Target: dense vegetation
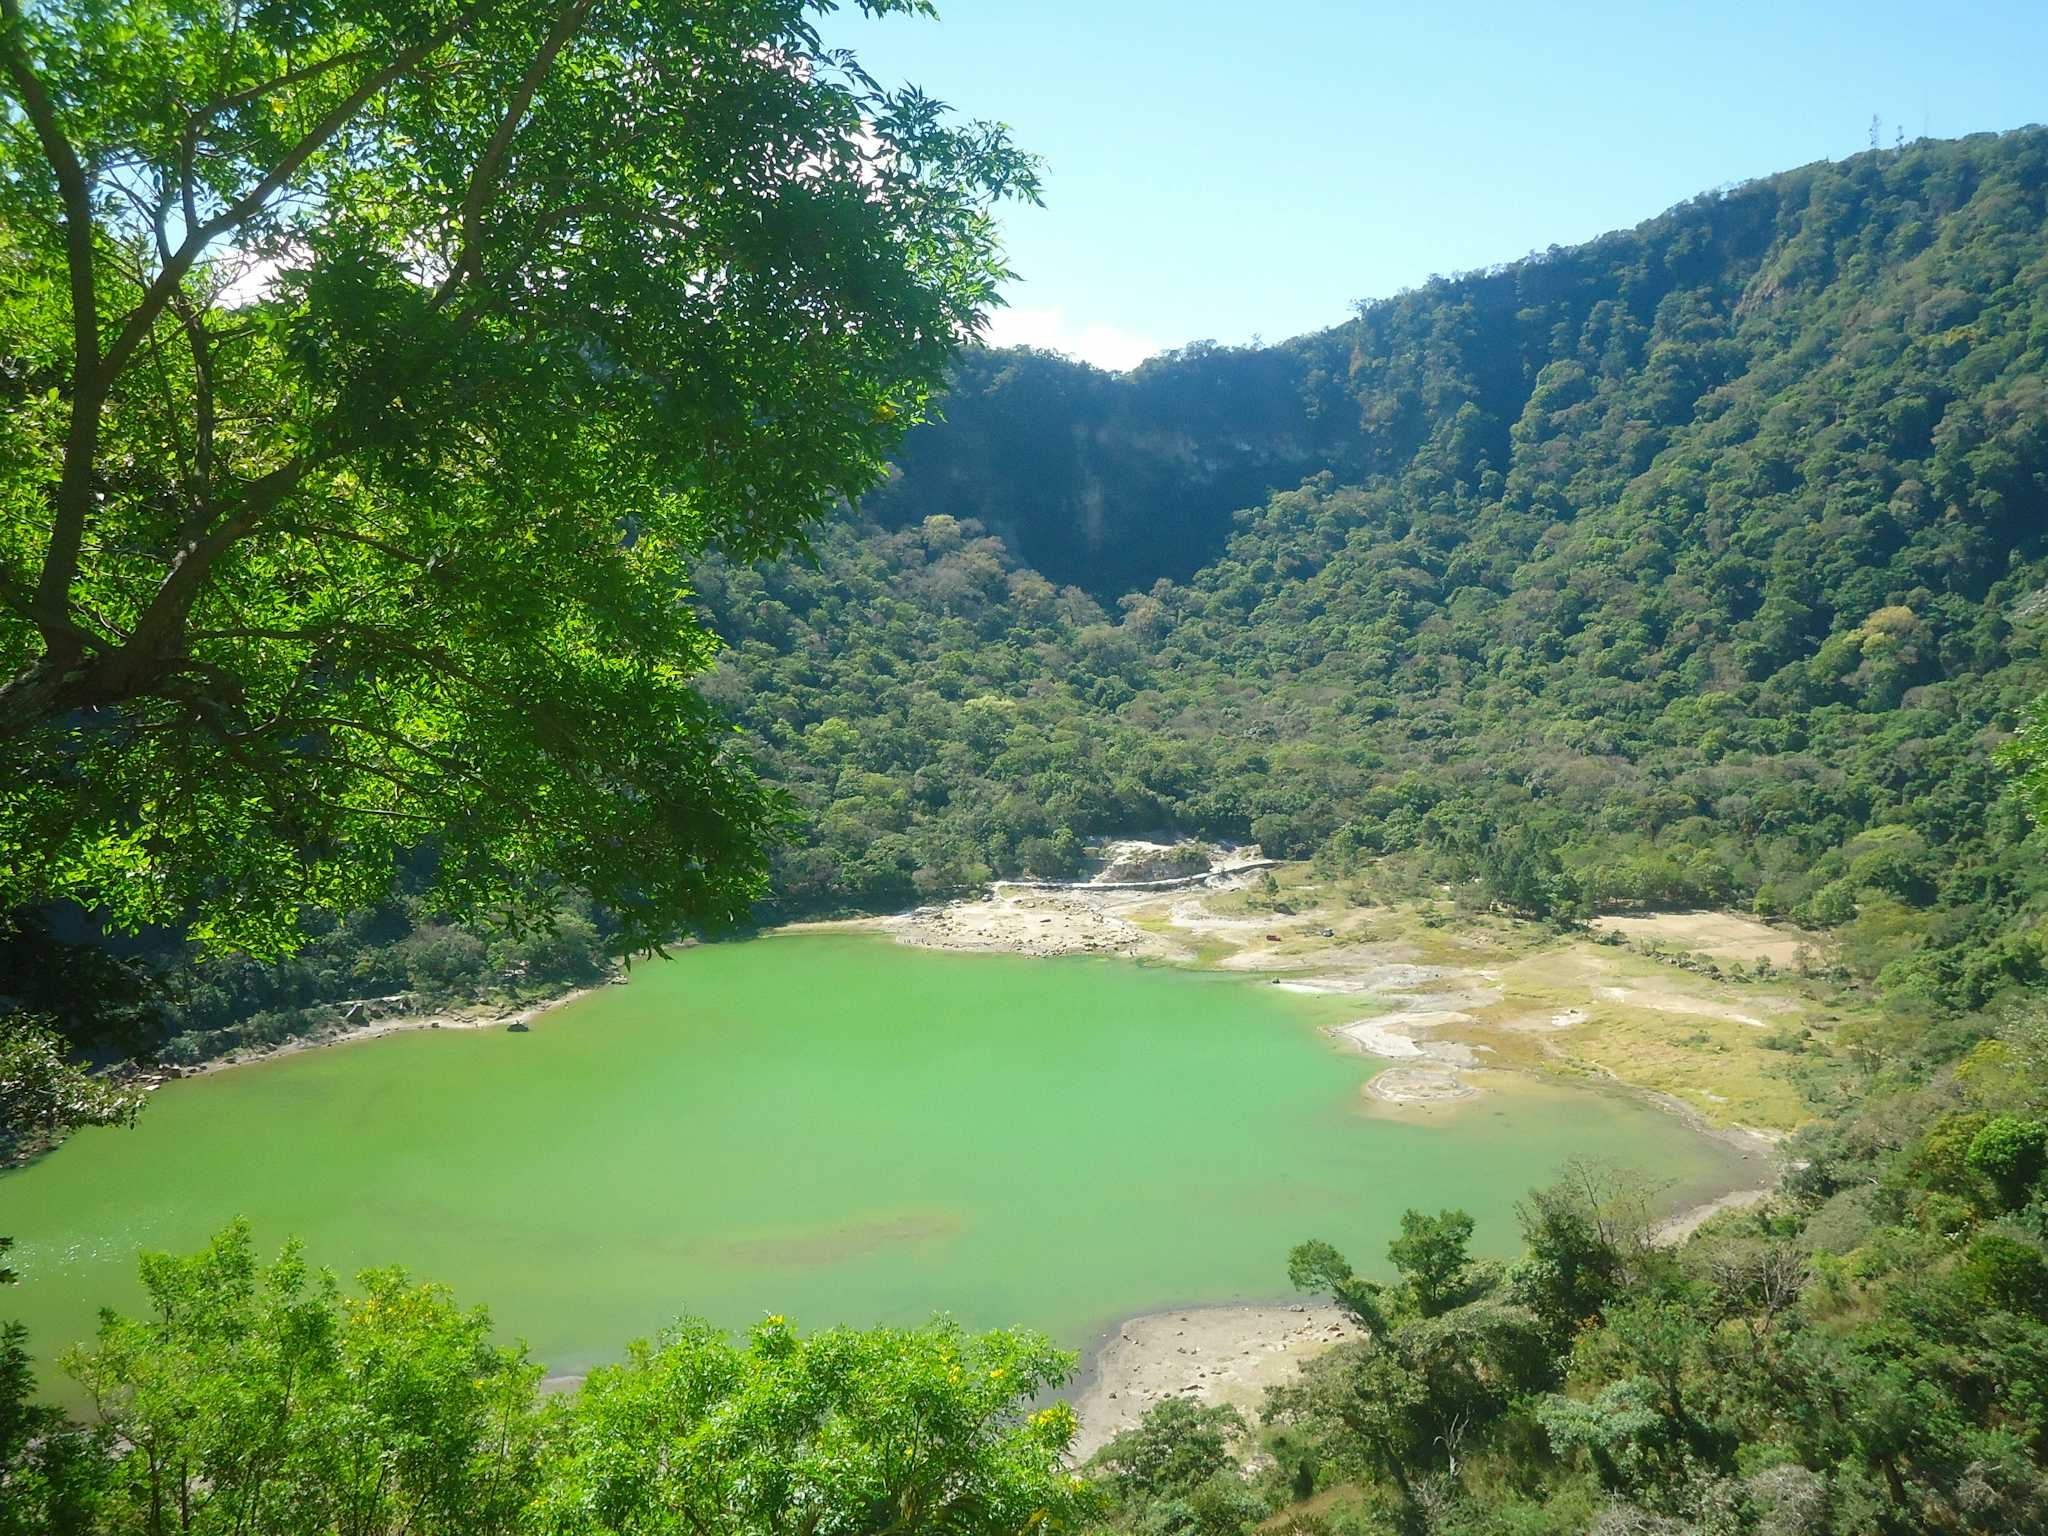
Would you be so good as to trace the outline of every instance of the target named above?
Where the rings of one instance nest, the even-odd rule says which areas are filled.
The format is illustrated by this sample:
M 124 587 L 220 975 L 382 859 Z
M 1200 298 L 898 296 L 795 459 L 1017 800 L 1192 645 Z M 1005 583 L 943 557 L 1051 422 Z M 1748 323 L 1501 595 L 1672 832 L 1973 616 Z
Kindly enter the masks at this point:
M 1508 1265 L 1467 1261 L 1468 1217 L 1410 1212 L 1386 1251 L 1396 1282 L 1361 1280 L 1328 1244 L 1304 1243 L 1290 1258 L 1296 1283 L 1332 1294 L 1371 1334 L 1329 1350 L 1269 1397 L 1259 1426 L 1229 1411 L 1168 1402 L 1098 1456 L 1119 1530 L 1233 1536 L 1258 1520 L 1301 1533 L 1428 1531 L 1477 1536 L 1597 1531 L 1606 1536 L 1857 1536 L 1926 1531 L 2015 1532 L 2048 1528 L 2048 1076 L 2048 1020 L 2037 1010 L 1946 1026 L 1920 1038 L 1876 1073 L 1861 1104 L 1804 1133 L 1794 1150 L 1803 1161 L 1768 1208 L 1720 1217 L 1679 1250 L 1652 1244 L 1643 1185 L 1613 1172 L 1583 1167 L 1521 1205 L 1524 1254 Z M 1266 1451 L 1261 1472 L 1240 1472 L 1248 1437 Z
M 741 1345 L 687 1320 L 591 1376 L 574 1396 L 541 1397 L 541 1367 L 491 1340 L 488 1315 L 394 1269 L 363 1273 L 352 1296 L 290 1249 L 260 1265 L 245 1230 L 233 1227 L 192 1257 L 146 1256 L 141 1267 L 150 1314 L 107 1318 L 96 1340 L 67 1361 L 99 1411 L 89 1430 L 26 1403 L 19 1338 L 0 1338 L 0 1536 L 67 1536 L 75 1532 L 496 1533 L 864 1531 L 999 1536 L 1035 1528 L 1071 1529 L 1090 1492 L 1061 1462 L 1075 1425 L 1065 1405 L 1031 1411 L 1032 1394 L 1065 1378 L 1073 1361 L 1032 1334 L 967 1335 L 941 1322 L 917 1330 L 834 1331 L 802 1338 L 779 1316 L 760 1322 Z
M 1321 1354 L 1250 1423 L 1235 1411 L 1168 1399 L 1071 1477 L 1061 1460 L 1074 1426 L 1064 1405 L 1034 1406 L 1072 1363 L 1030 1335 L 964 1336 L 950 1327 L 802 1335 L 769 1317 L 739 1345 L 686 1321 L 561 1397 L 539 1395 L 540 1367 L 490 1340 L 487 1316 L 393 1270 L 364 1273 L 350 1297 L 290 1252 L 262 1267 L 239 1229 L 190 1258 L 145 1257 L 146 1317 L 112 1317 L 64 1362 L 97 1409 L 88 1428 L 31 1405 L 19 1335 L 0 1341 L 0 1531 L 882 1532 L 981 1533 L 1099 1529 L 1143 1536 L 1237 1536 L 1256 1527 L 1310 1536 L 1435 1532 L 1469 1536 L 1888 1536 L 1927 1531 L 2014 1533 L 2048 1525 L 2048 1021 L 2038 1008 L 1951 1021 L 1871 1058 L 1864 1095 L 1799 1137 L 1796 1167 L 1767 1208 L 1724 1214 L 1675 1251 L 1652 1242 L 1649 1187 L 1635 1176 L 1582 1166 L 1520 1207 L 1524 1252 L 1510 1264 L 1469 1260 L 1470 1218 L 1410 1211 L 1368 1277 L 1326 1243 L 1304 1242 L 1283 1265 L 1298 1286 L 1332 1295 L 1370 1332 Z
M 725 0 L 711 12 L 672 0 L 383 0 L 306 6 L 142 0 L 83 5 L 6 0 L 0 36 L 0 908 L 72 900 L 123 930 L 172 924 L 219 949 L 288 952 L 303 909 L 334 911 L 379 900 L 399 860 L 429 848 L 419 878 L 448 912 L 547 921 L 567 892 L 603 900 L 626 945 L 745 915 L 762 884 L 761 846 L 784 819 L 689 684 L 716 651 L 677 600 L 688 564 L 714 548 L 763 559 L 789 549 L 818 515 L 873 484 L 1006 276 L 988 207 L 1036 181 L 999 126 L 957 123 L 915 88 L 885 89 L 816 33 L 810 0 Z M 927 10 L 907 0 L 862 0 L 871 15 Z
M 1698 199 L 1632 231 L 1366 306 L 1354 322 L 1267 354 L 1196 351 L 1109 381 L 1056 358 L 974 358 L 942 424 L 912 434 L 901 478 L 867 504 L 900 528 L 838 523 L 814 540 L 815 564 L 700 570 L 698 600 L 732 650 L 703 690 L 748 725 L 766 776 L 798 793 L 811 828 L 777 856 L 782 904 L 887 907 L 1019 871 L 1063 874 L 1088 836 L 1150 827 L 1245 839 L 1385 883 L 1476 879 L 1523 911 L 1728 902 L 1837 931 L 1845 962 L 1906 1010 L 1968 1008 L 2041 977 L 2044 850 L 1993 751 L 2048 682 L 2048 131 L 1858 155 Z M 1323 467 L 1220 527 L 1211 490 L 1314 461 Z M 1190 424 L 1171 450 L 1146 427 L 1169 403 Z M 972 481 L 959 465 L 983 459 L 1016 471 Z M 1093 576 L 1096 537 L 1119 551 Z
M 2048 132 L 2031 130 L 1866 154 L 1702 197 L 1628 232 L 1366 305 L 1350 324 L 1263 351 L 1193 347 L 1118 378 L 1038 353 L 969 353 L 940 423 L 912 431 L 892 481 L 812 535 L 808 559 L 750 566 L 707 557 L 690 576 L 700 618 L 729 648 L 698 690 L 740 724 L 761 777 L 796 796 L 807 824 L 775 851 L 768 913 L 897 907 L 1015 874 L 1072 875 L 1089 838 L 1147 830 L 1252 840 L 1393 896 L 1454 884 L 1531 915 L 1683 903 L 1734 904 L 1834 931 L 1844 968 L 1917 1016 L 1974 1007 L 2041 978 L 2048 864 L 1993 749 L 2048 687 Z M 174 942 L 148 968 L 180 974 L 140 1032 L 221 1046 L 321 1023 L 320 1007 L 408 983 L 448 914 L 405 876 L 383 908 L 320 927 L 312 955 L 270 972 L 227 958 L 187 978 Z M 483 931 L 445 944 L 471 988 L 498 985 L 523 962 Z
M 1801 1138 L 1780 1196 L 1673 1251 L 1651 1242 L 1646 1189 L 1596 1169 L 1527 1199 L 1517 1262 L 1473 1264 L 1461 1212 L 1410 1213 L 1379 1266 L 1306 1242 L 1284 1265 L 1297 1284 L 1335 1296 L 1368 1330 L 1271 1398 L 1261 1423 L 1174 1402 L 1110 1445 L 1078 1481 L 1060 1465 L 1071 1416 L 1031 1402 L 1068 1367 L 1041 1339 L 929 1329 L 803 1336 L 772 1318 L 736 1345 L 685 1322 L 569 1395 L 543 1397 L 535 1367 L 439 1290 L 371 1271 L 350 1298 L 290 1252 L 266 1268 L 236 1230 L 196 1257 L 145 1260 L 148 1317 L 114 1318 L 66 1363 L 96 1407 L 84 1428 L 36 1406 L 19 1335 L 0 1338 L 0 1531 L 338 1530 L 994 1533 L 1100 1527 L 1152 1536 L 1404 1532 L 1870 1536 L 2048 1527 L 2048 1025 L 2020 996 L 2043 979 L 2048 849 L 2025 800 L 2048 801 L 2048 720 L 2017 736 L 2048 676 L 2048 132 L 1872 152 L 1703 197 L 1634 230 L 1365 306 L 1350 324 L 1268 350 L 1189 349 L 1119 379 L 1036 354 L 974 354 L 959 366 L 945 422 L 912 433 L 892 481 L 785 564 L 690 559 L 692 599 L 728 651 L 681 704 L 664 670 L 655 689 L 694 741 L 700 696 L 741 721 L 760 776 L 792 794 L 808 825 L 775 854 L 772 911 L 892 907 L 1018 872 L 1072 875 L 1091 836 L 1148 829 L 1256 841 L 1379 896 L 1457 889 L 1535 917 L 1665 903 L 1735 904 L 1832 931 L 1842 966 L 1886 1003 L 1855 1089 Z M 606 950 L 656 931 L 541 880 L 552 932 L 486 935 L 460 927 L 433 848 L 347 918 L 313 917 L 296 958 L 171 965 L 179 936 L 79 955 L 63 908 L 11 917 L 17 1000 L 59 1014 L 80 979 L 131 1047 L 192 1056 L 322 1023 L 322 1006 L 391 989 L 444 998 L 594 974 Z M 132 1115 L 135 1101 L 75 1072 L 48 1031 L 15 1028 L 0 1066 L 9 1113 L 59 1128 Z M 275 903 L 236 916 L 236 872 L 222 884 L 166 885 L 223 935 L 276 933 Z M 863 383 L 843 476 L 806 482 L 853 489 L 900 412 Z M 84 828 L 108 807 L 63 758 L 38 782 Z M 83 894 L 134 852 L 116 836 L 68 874 L 34 892 Z M 24 678 L 56 623 L 26 600 L 12 607 Z M 258 863 L 287 833 L 252 801 Z M 472 602 L 497 565 L 455 583 Z

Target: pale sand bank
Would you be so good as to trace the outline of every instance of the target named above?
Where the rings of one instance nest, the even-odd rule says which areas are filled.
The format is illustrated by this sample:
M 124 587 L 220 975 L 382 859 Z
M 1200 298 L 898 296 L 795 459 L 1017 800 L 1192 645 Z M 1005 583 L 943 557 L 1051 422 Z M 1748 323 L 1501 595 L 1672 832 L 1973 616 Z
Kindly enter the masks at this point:
M 1499 989 L 1479 988 L 1431 993 L 1413 989 L 1446 979 L 1469 981 L 1489 978 L 1482 972 L 1459 973 L 1413 965 L 1380 968 L 1369 991 L 1398 1002 L 1393 1011 L 1356 1020 L 1327 1032 L 1369 1055 L 1400 1064 L 1378 1074 L 1367 1086 L 1368 1094 L 1388 1104 L 1440 1103 L 1473 1096 L 1479 1090 L 1460 1074 L 1479 1065 L 1478 1047 L 1432 1037 L 1435 1030 L 1476 1023 L 1468 1009 L 1489 1007 L 1503 1000 Z M 1341 978 L 1329 977 L 1294 983 L 1294 990 L 1338 991 Z
M 1725 1211 L 1750 1208 L 1761 1204 L 1774 1193 L 1774 1182 L 1765 1186 L 1735 1190 L 1674 1215 L 1658 1225 L 1653 1239 L 1662 1246 L 1677 1246 L 1689 1238 L 1710 1220 Z
M 1606 915 L 1590 920 L 1593 929 L 1704 956 L 1719 962 L 1752 965 L 1764 959 L 1777 968 L 1795 969 L 1805 957 L 1824 954 L 1829 945 L 1823 937 L 1786 925 L 1771 925 L 1744 914 L 1721 911 L 1687 911 L 1630 916 Z
M 1149 1408 L 1170 1397 L 1235 1406 L 1253 1423 L 1266 1390 L 1292 1380 L 1303 1361 L 1358 1331 L 1333 1304 L 1317 1301 L 1301 1303 L 1198 1305 L 1134 1317 L 1108 1331 L 1087 1362 L 1073 1402 L 1081 1425 L 1072 1454 L 1077 1462 L 1085 1460 L 1117 1433 L 1134 1426 Z

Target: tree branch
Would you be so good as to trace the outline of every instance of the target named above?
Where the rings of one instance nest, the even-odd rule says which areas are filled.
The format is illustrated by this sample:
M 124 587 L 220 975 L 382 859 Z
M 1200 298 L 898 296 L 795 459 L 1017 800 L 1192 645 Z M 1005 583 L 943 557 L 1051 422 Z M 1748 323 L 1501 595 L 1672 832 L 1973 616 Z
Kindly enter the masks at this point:
M 211 504 L 217 419 L 213 382 L 212 344 L 203 313 L 180 293 L 174 296 L 172 308 L 185 331 L 194 369 L 195 445 L 194 449 L 193 496 L 195 515 L 204 517 Z
M 277 532 L 313 538 L 330 538 L 340 542 L 352 543 L 374 550 L 399 563 L 422 568 L 433 563 L 433 557 L 414 553 L 377 537 L 329 525 L 297 520 L 275 525 Z
M 465 277 L 474 275 L 481 258 L 482 215 L 496 186 L 499 171 L 536 92 L 564 47 L 570 42 L 590 8 L 593 0 L 573 0 L 558 14 L 555 25 L 516 88 L 474 172 L 461 211 L 461 237 L 456 258 L 434 297 L 437 306 L 445 304 Z
M 467 28 L 475 13 L 473 9 L 365 78 L 345 100 L 334 107 L 277 162 L 248 192 L 213 218 L 185 232 L 183 242 L 124 321 L 100 368 L 106 378 L 116 377 L 144 333 L 155 322 L 184 276 L 209 245 L 256 213 L 378 93 Z M 10 6 L 19 0 L 0 0 Z
M 64 208 L 74 351 L 72 405 L 63 463 L 53 499 L 53 528 L 34 599 L 35 618 L 46 645 L 54 653 L 67 645 L 64 621 L 90 503 L 91 475 L 98 448 L 99 413 L 105 390 L 100 383 L 99 331 L 93 262 L 94 232 L 89 187 L 79 159 L 62 129 L 48 91 L 34 71 L 23 47 L 24 20 L 18 0 L 0 0 L 0 21 L 4 21 L 0 56 L 55 176 Z
M 222 113 L 250 103 L 274 91 L 305 83 L 344 65 L 361 62 L 369 57 L 368 50 L 355 49 L 341 52 L 310 64 L 291 69 L 276 77 L 216 98 L 199 109 L 190 119 L 190 129 L 194 134 Z
M 340 619 L 324 627 L 299 629 L 244 627 L 195 631 L 188 637 L 197 642 L 227 639 L 267 639 L 289 644 L 323 645 L 351 634 L 394 655 L 401 656 L 444 673 L 508 709 L 523 714 L 531 713 L 533 702 L 483 678 L 445 651 L 420 646 L 378 627 Z
M 250 484 L 235 509 L 206 532 L 187 542 L 172 559 L 170 569 L 136 624 L 126 650 L 136 652 L 138 660 L 153 661 L 164 655 L 165 642 L 181 627 L 211 567 L 227 549 L 254 531 L 264 516 L 289 494 L 318 461 L 300 456 Z

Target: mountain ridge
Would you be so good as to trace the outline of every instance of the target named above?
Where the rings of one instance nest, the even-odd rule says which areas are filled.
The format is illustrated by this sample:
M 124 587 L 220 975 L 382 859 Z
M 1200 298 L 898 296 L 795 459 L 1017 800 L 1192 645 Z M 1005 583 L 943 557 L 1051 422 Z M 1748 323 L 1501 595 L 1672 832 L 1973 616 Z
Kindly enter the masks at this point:
M 1200 458 L 1268 460 L 1274 468 L 1254 495 L 1232 497 L 1259 474 L 1210 474 L 1215 492 L 1184 525 L 1209 538 L 1227 530 L 1227 513 L 1260 500 L 1320 468 L 1351 478 L 1389 472 L 1427 445 L 1447 455 L 1449 468 L 1504 467 L 1512 429 L 1542 371 L 1528 336 L 1513 338 L 1516 351 L 1480 347 L 1482 324 L 1586 325 L 1600 302 L 1626 301 L 1620 318 L 1641 325 L 1682 284 L 1704 280 L 1729 314 L 1747 319 L 1836 260 L 1843 222 L 1885 177 L 1910 179 L 1936 213 L 1966 200 L 1985 174 L 2038 165 L 2044 131 L 2027 128 L 1829 160 L 1703 193 L 1627 230 L 1429 283 L 1361 306 L 1353 319 L 1267 348 L 1226 348 L 1198 342 L 1118 376 L 1044 352 L 976 352 L 963 359 L 941 423 L 914 430 L 898 455 L 899 476 L 867 498 L 863 509 L 886 527 L 909 526 L 944 502 L 1006 538 L 1028 564 L 1108 598 L 1144 588 L 1159 574 L 1184 580 L 1192 552 L 1182 543 L 1164 566 L 1119 585 L 1078 567 L 1063 544 L 1048 545 L 1044 521 L 1060 522 L 1092 554 L 1119 528 L 1116 491 L 1142 490 L 1165 470 Z M 1079 423 L 1088 439 L 1068 452 L 1055 443 L 1032 462 L 1055 483 L 1019 487 L 982 471 L 1049 444 L 1043 410 L 1078 398 L 1098 414 Z M 1660 404 L 1668 414 L 1697 399 L 1684 386 L 1711 381 L 1731 360 L 1710 350 L 1666 359 Z M 1423 348 L 1472 366 L 1427 386 L 1410 365 Z M 1590 287 L 1628 256 L 1627 290 L 1612 294 Z M 1023 412 L 1006 440 L 995 417 Z
M 1538 910 L 1727 902 L 1836 929 L 1915 1007 L 1971 1006 L 2041 975 L 2039 848 L 1991 750 L 2045 688 L 2041 626 L 2014 606 L 2048 583 L 2048 134 L 2037 129 L 1861 155 L 1699 198 L 1628 232 L 1386 300 L 1317 338 L 1255 353 L 1208 350 L 1134 373 L 1120 396 L 1083 366 L 987 353 L 968 360 L 944 423 L 914 435 L 892 484 L 818 539 L 818 566 L 702 572 L 699 598 L 732 651 L 705 690 L 747 725 L 765 770 L 807 806 L 811 831 L 777 866 L 785 905 L 897 905 L 1024 870 L 1055 874 L 1078 839 L 1142 825 L 1257 839 L 1286 855 L 1364 864 L 1416 891 L 1498 877 Z M 1251 465 L 1302 401 L 1316 402 L 1333 460 L 1251 506 L 1218 511 L 1229 463 Z M 1146 417 L 1182 395 L 1206 402 L 1179 439 L 1147 439 Z M 1291 390 L 1232 440 L 1233 400 L 1278 378 Z M 1136 443 L 1122 481 L 1089 478 Z

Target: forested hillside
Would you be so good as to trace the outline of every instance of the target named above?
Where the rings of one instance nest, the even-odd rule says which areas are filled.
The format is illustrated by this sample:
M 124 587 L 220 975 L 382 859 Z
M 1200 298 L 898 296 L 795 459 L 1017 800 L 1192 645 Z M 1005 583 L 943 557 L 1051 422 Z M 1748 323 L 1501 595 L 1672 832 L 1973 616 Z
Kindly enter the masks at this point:
M 1267 349 L 1193 347 L 1116 376 L 1043 353 L 978 351 L 960 362 L 942 422 L 912 432 L 888 483 L 813 534 L 810 557 L 761 566 L 701 561 L 692 599 L 730 649 L 699 688 L 745 728 L 744 748 L 802 810 L 762 915 L 899 908 L 1006 876 L 1076 874 L 1087 838 L 1145 830 L 1253 840 L 1391 896 L 1463 891 L 1536 915 L 1699 903 L 1736 905 L 1836 932 L 1841 963 L 1911 1014 L 1973 1007 L 2042 975 L 2048 842 L 2031 829 L 1996 749 L 2048 687 L 2048 131 L 2036 129 L 1866 154 L 1700 197 L 1633 230 L 1368 304 L 1351 323 Z M 321 1027 L 334 1000 L 405 990 L 436 999 L 589 975 L 606 922 L 596 911 L 532 953 L 446 925 L 415 891 L 319 931 L 311 950 L 281 965 L 184 957 L 166 937 L 169 987 L 121 1029 L 203 1055 Z M 9 945 L 24 975 L 54 976 L 32 918 Z
M 2040 975 L 2048 874 L 1995 750 L 2048 680 L 2048 133 L 2038 129 L 1859 155 L 1701 197 L 1630 231 L 1366 305 L 1351 323 L 1262 352 L 1193 348 L 1117 378 L 1043 354 L 980 354 L 966 363 L 942 423 L 912 434 L 893 482 L 816 538 L 812 562 L 700 571 L 697 598 L 732 651 L 704 689 L 747 726 L 763 768 L 803 803 L 811 826 L 778 856 L 779 909 L 897 905 L 1012 873 L 1066 873 L 1088 835 L 1148 828 L 1242 838 L 1380 881 L 1472 881 L 1524 911 L 1729 902 L 1840 931 L 1844 960 L 1915 1011 L 1971 1006 Z
M 2048 133 L 2048 129 L 1873 152 L 1704 196 L 1629 231 L 1365 305 L 1349 323 L 1267 349 L 1188 348 L 1117 377 L 1043 353 L 972 352 L 953 373 L 945 420 L 911 433 L 886 483 L 811 533 L 804 557 L 758 564 L 754 537 L 671 555 L 635 520 L 592 511 L 596 533 L 552 568 L 568 602 L 593 558 L 650 546 L 660 562 L 597 640 L 533 624 L 603 677 L 643 638 L 649 675 L 719 774 L 699 805 L 672 751 L 609 778 L 651 711 L 563 684 L 606 728 L 570 756 L 610 788 L 520 795 L 510 749 L 473 775 L 537 841 L 524 924 L 456 921 L 492 909 L 458 858 L 466 825 L 405 810 L 374 881 L 290 917 L 291 942 L 255 959 L 157 900 L 164 925 L 110 939 L 61 883 L 0 914 L 1 991 L 26 1024 L 0 1041 L 0 1154 L 33 1155 L 69 1128 L 133 1120 L 144 1093 L 79 1071 L 70 1048 L 187 1062 L 416 1006 L 563 990 L 687 920 L 628 922 L 637 865 L 690 885 L 696 814 L 735 784 L 765 830 L 789 801 L 763 918 L 905 907 L 1014 875 L 1077 876 L 1092 838 L 1141 833 L 1249 840 L 1313 868 L 1330 903 L 1452 904 L 1533 918 L 1688 905 L 1740 908 L 1828 932 L 1825 1030 L 1770 1028 L 1757 1047 L 1830 1063 L 1774 1191 L 1674 1247 L 1656 1229 L 1654 1185 L 1580 1162 L 1519 1205 L 1520 1255 L 1475 1260 L 1469 1213 L 1414 1209 L 1358 1267 L 1316 1233 L 1271 1266 L 1361 1325 L 1245 1418 L 1181 1386 L 1079 1468 L 1061 1386 L 1075 1362 L 1036 1334 L 798 1328 L 769 1314 L 739 1342 L 687 1320 L 562 1394 L 477 1311 L 395 1269 L 362 1271 L 350 1297 L 291 1245 L 269 1266 L 239 1223 L 194 1256 L 142 1259 L 143 1316 L 115 1313 L 59 1366 L 93 1402 L 90 1425 L 38 1404 L 25 1332 L 0 1324 L 0 1531 L 304 1530 L 1078 1533 L 1525 1536 L 1865 1536 L 2042 1530 L 2048 1511 L 2048 1034 L 2037 989 L 2048 973 L 2048 843 L 2002 749 L 2033 719 L 2032 810 L 2048 813 Z M 519 627 L 519 538 L 490 530 L 459 629 L 466 645 Z M 665 841 L 607 821 L 594 880 L 554 864 L 557 825 L 605 804 L 644 809 L 643 782 L 672 797 Z M 383 598 L 434 587 L 444 545 L 408 554 L 379 533 L 344 538 L 404 567 Z M 827 406 L 820 431 L 911 419 L 923 395 Z M 466 749 L 480 734 L 435 686 L 420 709 Z M 493 705 L 542 719 L 515 653 Z M 364 627 L 349 588 L 328 597 L 337 634 Z M 317 756 L 278 725 L 278 762 Z M 729 751 L 704 699 L 742 728 Z

